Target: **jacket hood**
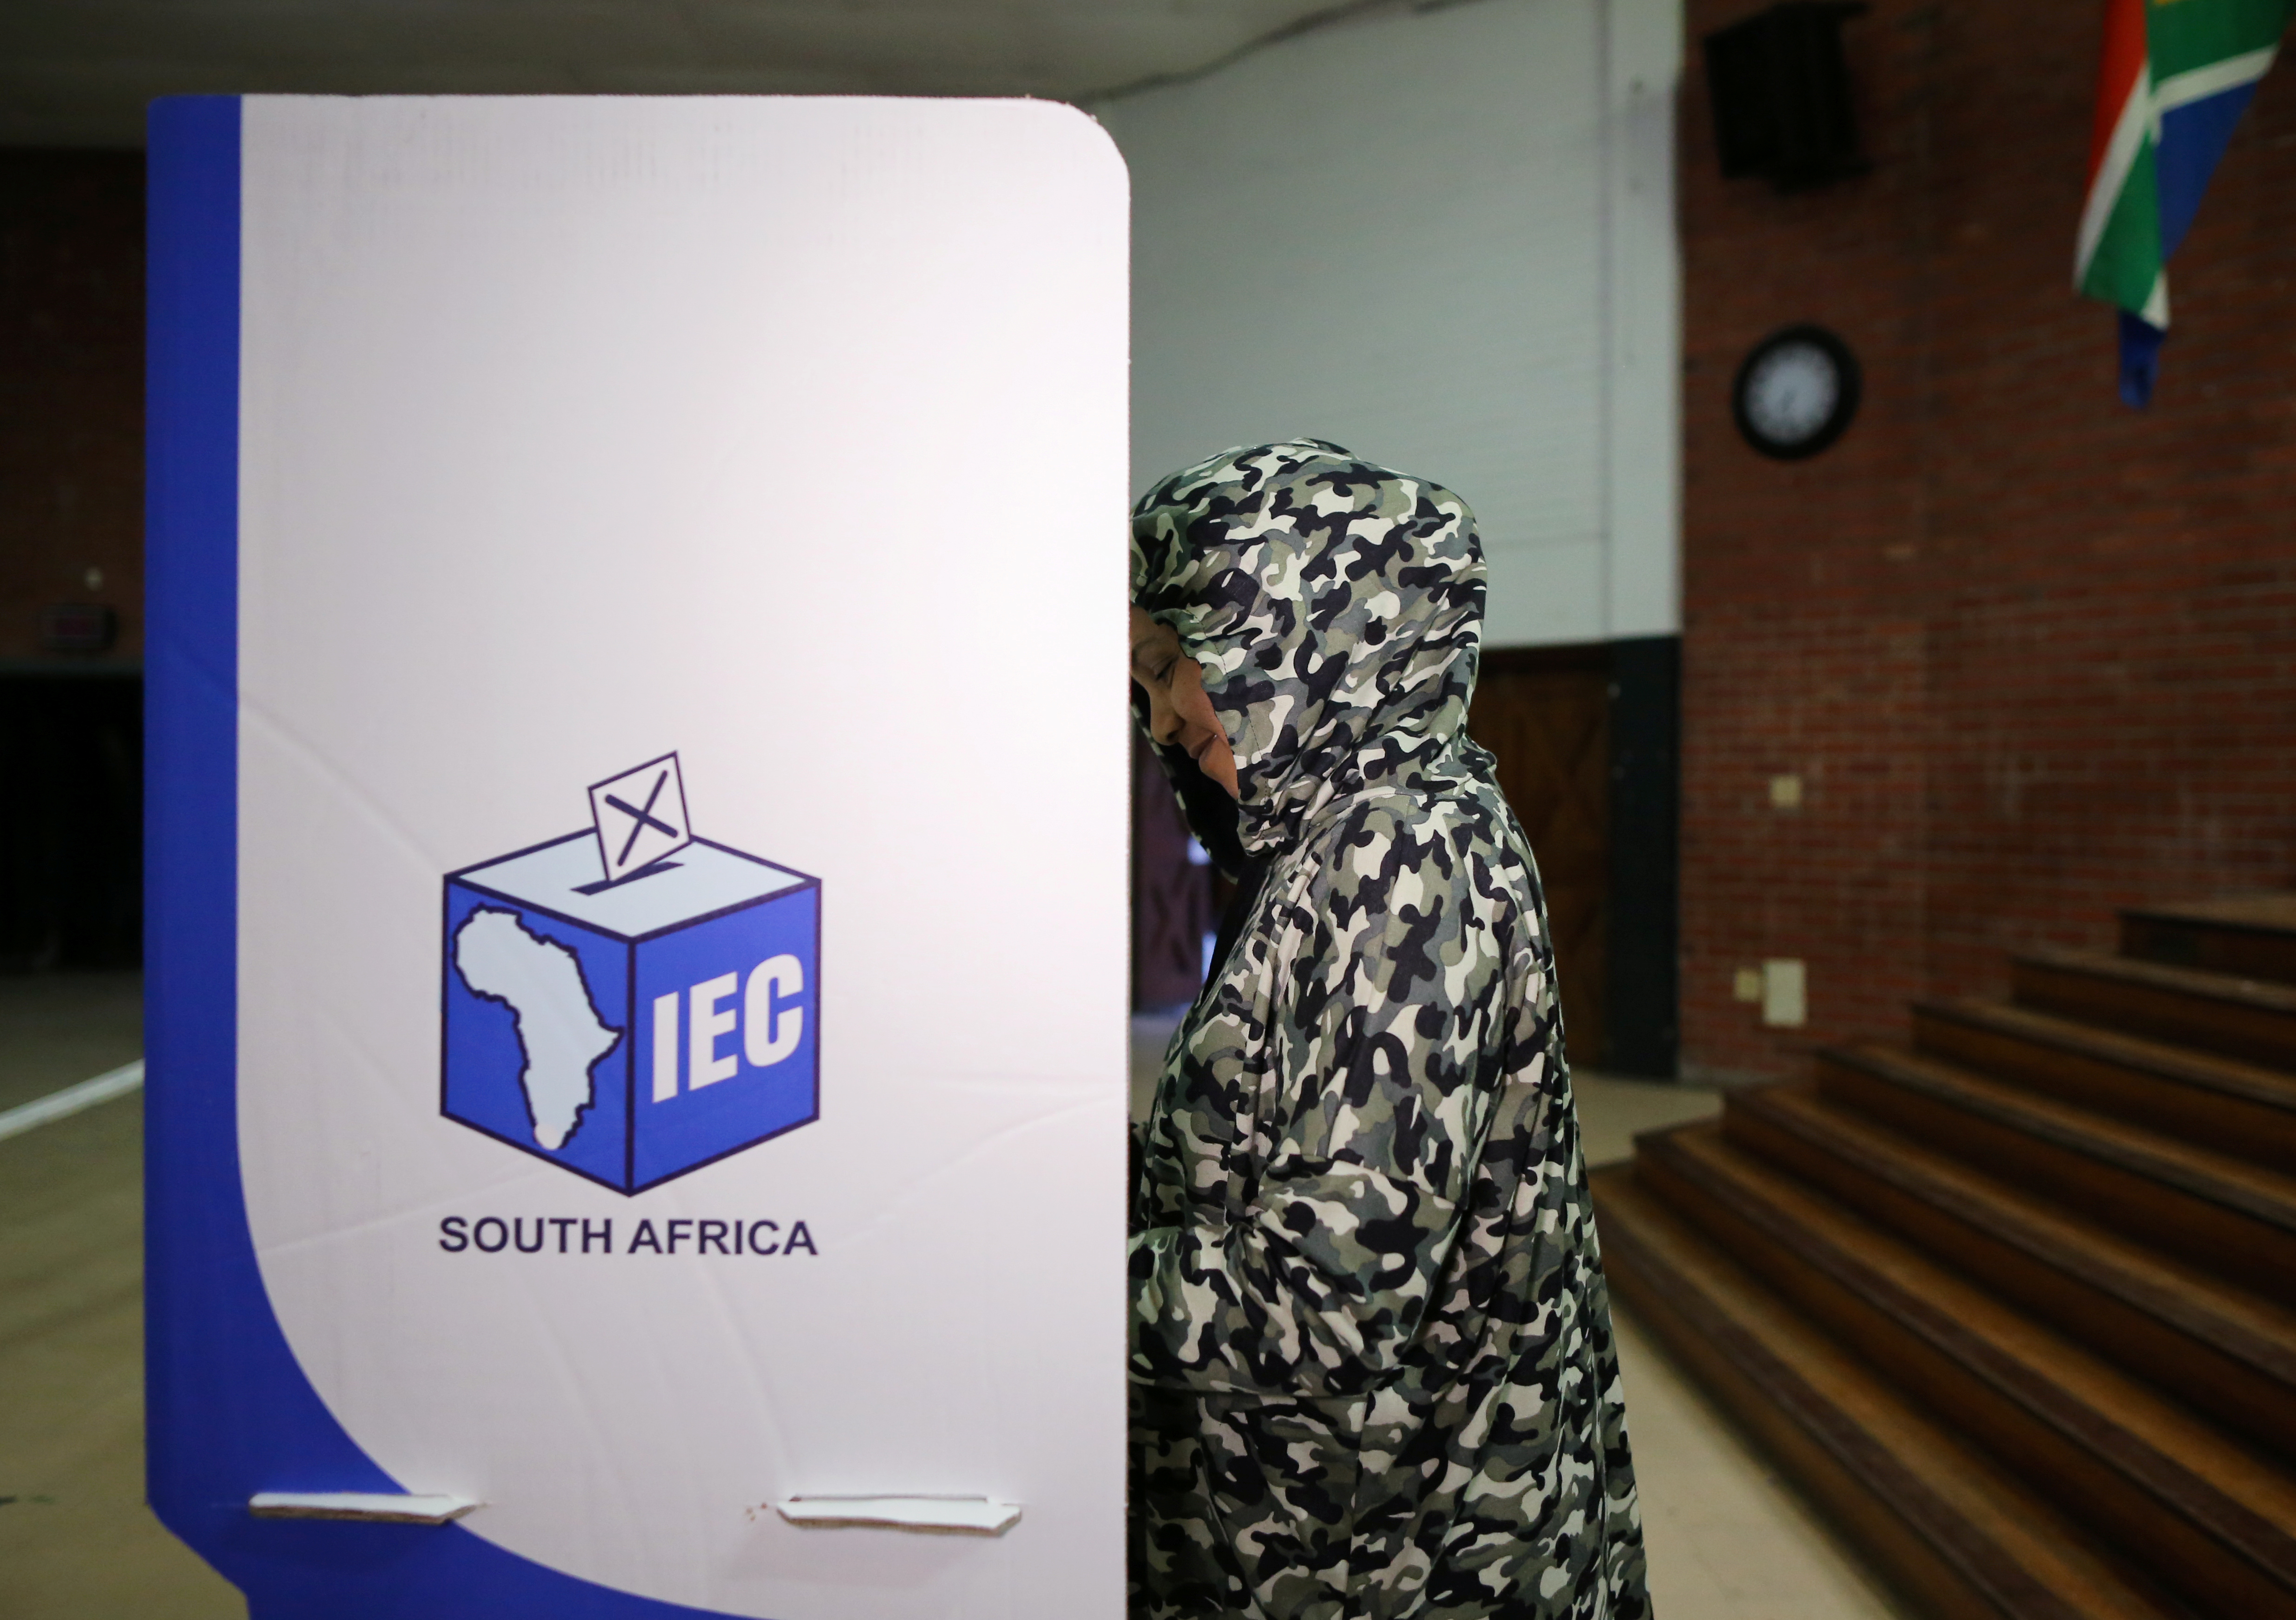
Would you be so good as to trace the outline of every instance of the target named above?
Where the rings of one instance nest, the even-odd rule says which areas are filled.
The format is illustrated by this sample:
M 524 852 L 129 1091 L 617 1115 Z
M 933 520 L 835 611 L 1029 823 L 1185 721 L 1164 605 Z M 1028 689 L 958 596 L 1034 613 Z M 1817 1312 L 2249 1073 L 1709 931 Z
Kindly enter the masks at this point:
M 1204 689 L 1231 741 L 1239 772 L 1238 830 L 1244 850 L 1261 855 L 1285 846 L 1324 806 L 1376 785 L 1408 785 L 1462 733 L 1473 688 L 1485 597 L 1485 569 L 1471 510 L 1443 487 L 1365 462 L 1327 442 L 1300 439 L 1226 451 L 1165 479 L 1136 503 L 1132 520 L 1132 600 L 1176 632 L 1184 650 L 1202 666 Z

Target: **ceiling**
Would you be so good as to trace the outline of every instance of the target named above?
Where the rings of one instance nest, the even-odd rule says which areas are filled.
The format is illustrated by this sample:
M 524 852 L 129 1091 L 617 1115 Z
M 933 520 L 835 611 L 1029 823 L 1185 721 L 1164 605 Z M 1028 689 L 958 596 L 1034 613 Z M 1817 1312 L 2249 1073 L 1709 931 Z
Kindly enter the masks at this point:
M 848 93 L 1037 95 L 1073 100 L 1211 67 L 1261 40 L 1370 8 L 1374 0 L 0 0 L 0 145 L 140 145 L 146 102 L 174 93 Z

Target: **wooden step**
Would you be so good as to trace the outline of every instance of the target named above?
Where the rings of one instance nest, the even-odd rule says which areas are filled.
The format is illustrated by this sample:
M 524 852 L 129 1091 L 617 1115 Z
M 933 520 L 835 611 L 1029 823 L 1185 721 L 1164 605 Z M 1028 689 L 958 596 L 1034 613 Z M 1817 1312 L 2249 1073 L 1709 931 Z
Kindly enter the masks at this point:
M 1876 1045 L 1819 1053 L 1818 1086 L 1824 1095 L 2021 1190 L 2056 1203 L 2131 1240 L 2283 1301 L 2296 1300 L 2296 1181 L 2259 1166 L 2173 1139 L 1983 1076 L 1937 1059 Z
M 1916 1004 L 1912 1010 L 1915 1048 L 2166 1134 L 2283 1169 L 2296 1169 L 2296 1075 L 2243 1061 L 2007 1004 L 1968 1001 Z
M 2155 962 L 2285 984 L 2296 983 L 2296 891 L 2243 895 L 2202 901 L 2124 909 L 2120 914 L 2121 953 Z
M 2100 1550 L 2045 1501 L 1940 1428 L 1662 1205 L 1627 1165 L 1597 1171 L 1591 1178 L 1605 1269 L 1613 1289 L 1797 1482 L 1898 1583 L 1939 1617 L 1995 1616 L 2001 1620 L 2166 1620 L 2181 1611 L 2145 1582 Z
M 2184 1043 L 2284 1069 L 2296 1069 L 2296 986 L 2087 952 L 2041 948 L 2016 956 L 2011 964 L 2013 997 L 2021 1005 L 2135 1034 Z
M 2195 1273 L 2145 1248 L 2074 1218 L 1823 1099 L 1812 1085 L 1790 1084 L 1733 1092 L 1721 1125 L 1727 1141 L 1795 1175 L 2122 1367 L 2177 1395 L 2238 1434 L 2296 1458 L 2296 1313 Z
M 1637 1178 L 1794 1307 L 1868 1360 L 1894 1384 L 1973 1438 L 2033 1487 L 2205 1612 L 2227 1616 L 2296 1614 L 2296 1485 L 2182 1408 L 1817 1192 L 1725 1141 L 1718 1126 L 1702 1124 L 1646 1138 L 1638 1147 Z

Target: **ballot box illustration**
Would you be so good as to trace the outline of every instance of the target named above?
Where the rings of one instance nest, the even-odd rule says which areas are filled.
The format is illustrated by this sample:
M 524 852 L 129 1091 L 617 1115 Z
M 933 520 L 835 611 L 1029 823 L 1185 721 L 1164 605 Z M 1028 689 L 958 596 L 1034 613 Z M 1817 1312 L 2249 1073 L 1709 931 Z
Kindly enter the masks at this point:
M 451 873 L 446 880 L 442 973 L 442 1111 L 450 1118 L 594 1181 L 632 1194 L 775 1137 L 818 1117 L 818 880 L 692 834 L 676 756 L 669 754 L 591 788 L 594 827 Z

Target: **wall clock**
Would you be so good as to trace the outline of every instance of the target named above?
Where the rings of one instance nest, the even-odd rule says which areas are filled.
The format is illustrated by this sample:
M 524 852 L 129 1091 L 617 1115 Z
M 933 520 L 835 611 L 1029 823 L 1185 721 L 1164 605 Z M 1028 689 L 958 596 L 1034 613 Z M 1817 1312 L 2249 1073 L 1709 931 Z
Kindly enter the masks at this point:
M 1838 439 L 1852 420 L 1859 402 L 1861 373 L 1854 356 L 1841 338 L 1821 326 L 1803 323 L 1784 328 L 1758 343 L 1739 369 L 1734 384 L 1733 406 L 1737 426 L 1749 443 L 1761 454 L 1781 460 L 1802 459 L 1818 454 Z

